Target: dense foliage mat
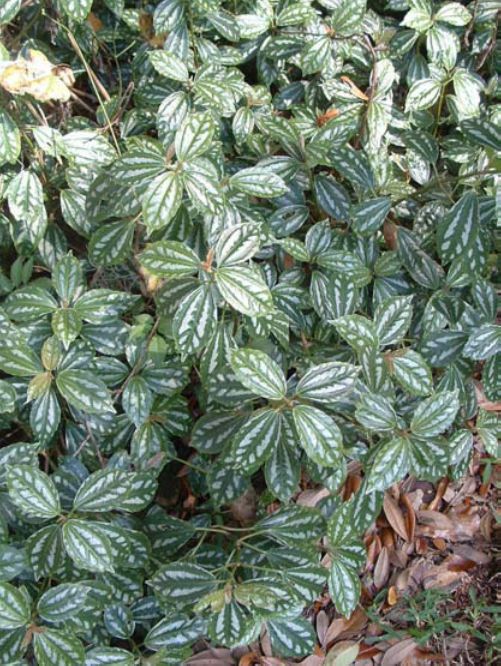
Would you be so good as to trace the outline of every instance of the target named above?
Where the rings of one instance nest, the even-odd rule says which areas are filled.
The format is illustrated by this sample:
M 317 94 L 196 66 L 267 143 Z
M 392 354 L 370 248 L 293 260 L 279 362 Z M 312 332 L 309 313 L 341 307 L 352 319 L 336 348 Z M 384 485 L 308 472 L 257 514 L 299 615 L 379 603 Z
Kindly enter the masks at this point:
M 338 612 L 348 617 L 358 605 L 365 554 L 362 537 L 380 511 L 384 489 L 410 474 L 422 479 L 459 478 L 467 471 L 474 437 L 492 457 L 498 455 L 496 411 L 484 408 L 501 399 L 501 327 L 497 326 L 495 227 L 501 216 L 500 166 L 501 122 L 497 0 L 434 3 L 428 0 L 165 0 L 150 3 L 130 0 L 4 0 L 0 5 L 0 184 L 1 288 L 0 404 L 3 445 L 0 451 L 0 664 L 35 663 L 44 666 L 181 664 L 200 637 L 224 647 L 249 643 L 266 630 L 275 655 L 299 657 L 312 653 L 315 637 L 303 610 L 327 587 Z M 295 502 L 300 488 L 327 488 L 315 507 Z

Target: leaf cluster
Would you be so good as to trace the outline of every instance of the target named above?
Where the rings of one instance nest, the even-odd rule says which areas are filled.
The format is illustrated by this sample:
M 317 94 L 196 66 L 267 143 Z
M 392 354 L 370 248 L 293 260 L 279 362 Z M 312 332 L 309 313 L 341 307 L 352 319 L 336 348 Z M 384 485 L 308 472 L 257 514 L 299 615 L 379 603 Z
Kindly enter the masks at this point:
M 411 475 L 422 479 L 459 478 L 467 471 L 475 443 L 498 458 L 500 425 L 492 404 L 501 401 L 501 328 L 497 323 L 497 228 L 500 220 L 501 107 L 499 81 L 498 1 L 362 0 L 81 0 L 3 1 L 0 7 L 0 335 L 0 421 L 4 442 L 0 452 L 0 664 L 34 663 L 44 666 L 183 664 L 199 637 L 229 648 L 254 641 L 266 630 L 275 654 L 296 659 L 313 652 L 316 637 L 303 611 L 327 586 L 337 611 L 348 617 L 359 603 L 365 554 L 363 536 L 377 518 L 385 489 Z M 314 507 L 296 499 L 307 488 L 325 489 Z M 235 505 L 257 497 L 244 521 L 235 520 Z

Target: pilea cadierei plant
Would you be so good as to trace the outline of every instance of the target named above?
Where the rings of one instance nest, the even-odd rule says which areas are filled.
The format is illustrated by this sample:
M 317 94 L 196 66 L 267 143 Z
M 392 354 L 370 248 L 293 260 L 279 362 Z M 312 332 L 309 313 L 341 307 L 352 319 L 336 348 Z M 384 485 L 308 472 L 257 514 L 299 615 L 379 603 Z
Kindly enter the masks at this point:
M 37 664 L 41 666 L 180 665 L 201 637 L 216 647 L 247 644 L 267 633 L 275 655 L 296 658 L 313 653 L 315 638 L 306 608 L 327 589 L 337 612 L 348 617 L 359 605 L 366 555 L 362 536 L 375 525 L 385 490 L 411 476 L 419 479 L 460 478 L 467 471 L 474 445 L 497 458 L 499 426 L 492 404 L 501 400 L 501 328 L 496 323 L 496 227 L 501 219 L 500 161 L 501 139 L 499 1 L 445 2 L 418 0 L 6 0 L 0 3 L 0 295 L 0 427 L 0 664 Z

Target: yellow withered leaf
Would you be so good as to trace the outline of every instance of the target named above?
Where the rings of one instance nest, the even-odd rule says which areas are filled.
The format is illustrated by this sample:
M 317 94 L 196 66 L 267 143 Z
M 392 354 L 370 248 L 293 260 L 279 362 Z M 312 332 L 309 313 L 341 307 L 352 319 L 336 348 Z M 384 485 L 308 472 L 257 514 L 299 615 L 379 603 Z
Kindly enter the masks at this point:
M 56 101 L 64 102 L 70 100 L 70 87 L 74 82 L 74 76 L 70 67 L 63 65 L 53 65 L 42 52 L 31 49 L 24 55 L 19 55 L 15 61 L 0 61 L 0 85 L 10 93 L 15 95 L 28 94 L 41 102 Z

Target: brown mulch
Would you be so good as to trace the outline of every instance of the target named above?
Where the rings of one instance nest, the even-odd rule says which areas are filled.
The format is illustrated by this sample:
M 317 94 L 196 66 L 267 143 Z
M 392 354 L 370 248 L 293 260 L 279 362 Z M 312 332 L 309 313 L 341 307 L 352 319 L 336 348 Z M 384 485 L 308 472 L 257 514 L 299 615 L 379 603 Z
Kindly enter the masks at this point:
M 314 654 L 301 661 L 284 660 L 274 656 L 266 633 L 255 644 L 233 650 L 210 648 L 205 644 L 187 663 L 194 666 L 287 666 L 299 663 L 303 666 L 426 666 L 430 664 L 471 664 L 482 666 L 495 663 L 486 643 L 478 639 L 478 632 L 491 637 L 494 633 L 492 614 L 482 612 L 483 607 L 493 607 L 501 601 L 501 573 L 497 573 L 501 548 L 501 518 L 497 492 L 501 485 L 501 466 L 487 465 L 487 461 L 478 450 L 467 476 L 457 483 L 444 479 L 435 484 L 411 478 L 393 487 L 386 493 L 382 512 L 375 524 L 365 535 L 367 561 L 362 577 L 363 592 L 360 605 L 348 620 L 338 615 L 326 592 L 307 612 L 315 627 L 318 641 Z M 439 621 L 436 635 L 431 632 L 426 644 L 417 634 L 405 611 L 412 599 L 416 608 L 427 594 L 437 593 L 436 608 L 432 600 L 434 617 L 459 623 L 459 631 L 449 622 L 446 632 Z M 322 490 L 308 489 L 297 498 L 299 502 L 314 505 L 324 494 Z M 471 613 L 472 599 L 479 600 L 481 612 Z

